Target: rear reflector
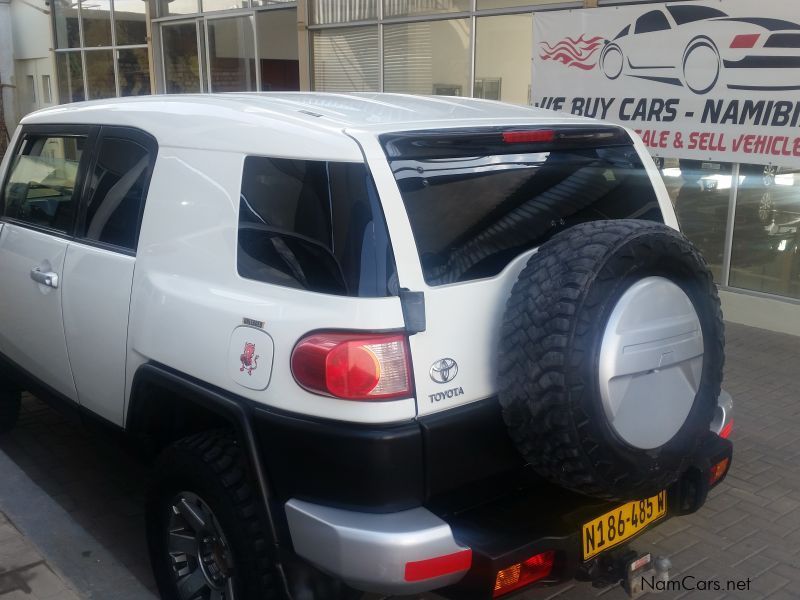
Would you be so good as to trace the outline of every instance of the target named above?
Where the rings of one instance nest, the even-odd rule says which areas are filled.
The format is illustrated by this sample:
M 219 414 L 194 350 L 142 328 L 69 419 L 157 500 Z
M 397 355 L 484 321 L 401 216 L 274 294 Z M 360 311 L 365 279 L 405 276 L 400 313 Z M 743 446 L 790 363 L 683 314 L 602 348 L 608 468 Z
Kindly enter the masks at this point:
M 727 472 L 730 462 L 730 458 L 725 458 L 716 464 L 710 469 L 709 478 L 709 486 L 713 486 L 720 482 Z
M 725 439 L 729 438 L 732 432 L 733 424 L 733 420 L 731 419 L 725 426 L 721 431 L 719 434 L 719 436 Z
M 505 143 L 529 143 L 552 142 L 555 136 L 555 132 L 552 130 L 525 130 L 521 131 L 506 131 L 502 133 L 502 138 Z
M 410 582 L 421 581 L 469 570 L 472 562 L 472 549 L 466 549 L 452 554 L 406 563 L 405 570 L 405 581 Z
M 403 334 L 373 334 L 332 332 L 313 334 L 303 339 L 296 345 L 291 358 L 291 367 L 294 378 L 303 387 L 315 393 L 351 400 L 381 400 L 410 397 L 411 393 L 410 373 L 406 339 Z
M 761 34 L 742 34 L 735 36 L 730 46 L 731 49 L 748 49 L 753 48 L 756 44 Z
M 531 557 L 523 562 L 515 564 L 498 572 L 494 588 L 493 598 L 497 598 L 549 576 L 553 568 L 555 556 L 555 551 L 547 551 Z

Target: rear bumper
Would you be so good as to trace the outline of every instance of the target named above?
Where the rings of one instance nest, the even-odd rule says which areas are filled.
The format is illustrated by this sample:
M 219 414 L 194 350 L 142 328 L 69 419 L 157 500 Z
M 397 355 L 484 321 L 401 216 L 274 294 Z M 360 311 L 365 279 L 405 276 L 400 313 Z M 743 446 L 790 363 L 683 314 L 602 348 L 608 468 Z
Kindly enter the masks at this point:
M 295 552 L 323 571 L 340 579 L 357 589 L 392 594 L 409 594 L 435 589 L 454 598 L 491 598 L 497 572 L 542 552 L 554 550 L 556 557 L 552 574 L 538 583 L 554 583 L 592 572 L 590 565 L 582 559 L 582 524 L 615 508 L 615 504 L 589 498 L 565 490 L 532 476 L 528 481 L 520 481 L 519 490 L 477 507 L 450 514 L 446 511 L 419 507 L 398 512 L 378 514 L 339 509 L 293 499 L 285 504 L 287 519 Z M 683 476 L 667 490 L 667 518 L 695 512 L 704 504 L 709 489 L 708 474 L 712 466 L 732 455 L 732 444 L 718 435 L 731 423 L 732 403 L 729 395 L 723 394 L 712 430 L 689 462 Z M 416 580 L 408 566 L 439 557 L 463 556 L 464 551 L 471 551 L 471 563 L 450 562 L 451 570 L 442 572 L 440 563 L 434 570 L 438 575 Z
M 456 542 L 450 525 L 423 507 L 393 513 L 381 514 L 363 513 L 321 506 L 294 499 L 285 504 L 286 513 L 295 552 L 323 571 L 340 579 L 356 589 L 391 594 L 403 594 L 421 592 L 453 584 L 462 578 L 469 568 L 469 563 L 444 575 L 417 581 L 413 572 L 407 572 L 407 566 L 432 557 L 453 556 L 469 549 Z

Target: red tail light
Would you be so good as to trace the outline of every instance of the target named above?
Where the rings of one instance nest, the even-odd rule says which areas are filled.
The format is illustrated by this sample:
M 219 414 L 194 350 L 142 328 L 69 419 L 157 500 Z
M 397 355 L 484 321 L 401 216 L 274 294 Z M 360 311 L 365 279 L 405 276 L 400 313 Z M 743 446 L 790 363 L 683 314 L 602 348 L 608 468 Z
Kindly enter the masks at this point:
M 493 598 L 497 598 L 547 577 L 551 574 L 555 560 L 555 551 L 547 551 L 533 556 L 522 562 L 502 570 L 497 573 L 493 594 Z
M 553 130 L 529 130 L 525 131 L 506 131 L 502 133 L 503 142 L 508 143 L 529 143 L 550 142 L 554 141 L 555 133 Z
M 731 419 L 728 423 L 722 430 L 719 434 L 719 436 L 725 439 L 729 438 L 732 432 L 733 428 L 733 419 Z
M 756 44 L 761 34 L 742 34 L 735 36 L 730 46 L 731 49 L 748 49 L 753 48 Z
M 406 337 L 401 334 L 336 333 L 314 333 L 298 342 L 292 354 L 291 365 L 294 378 L 303 387 L 315 393 L 351 400 L 383 400 L 409 397 L 411 393 L 410 373 Z

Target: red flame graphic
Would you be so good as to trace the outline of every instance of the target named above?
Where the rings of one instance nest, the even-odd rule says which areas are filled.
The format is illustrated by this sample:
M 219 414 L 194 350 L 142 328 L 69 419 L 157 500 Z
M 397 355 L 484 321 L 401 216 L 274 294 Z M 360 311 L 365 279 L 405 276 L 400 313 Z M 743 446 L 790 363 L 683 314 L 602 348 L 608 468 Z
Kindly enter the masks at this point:
M 578 39 L 567 37 L 552 45 L 546 42 L 540 44 L 541 50 L 540 57 L 544 60 L 554 60 L 562 63 L 566 66 L 575 67 L 584 70 L 591 70 L 595 68 L 597 60 L 590 61 L 602 45 L 603 36 L 598 36 L 587 38 L 582 34 Z

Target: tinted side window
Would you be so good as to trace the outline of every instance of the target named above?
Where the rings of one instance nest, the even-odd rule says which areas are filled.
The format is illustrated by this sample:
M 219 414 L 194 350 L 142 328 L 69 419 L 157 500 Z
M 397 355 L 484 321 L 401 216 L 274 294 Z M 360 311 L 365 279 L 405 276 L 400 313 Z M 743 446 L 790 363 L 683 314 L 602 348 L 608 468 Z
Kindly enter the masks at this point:
M 371 176 L 363 164 L 248 157 L 245 159 L 240 202 L 238 271 L 241 276 L 265 282 L 312 291 L 339 295 L 377 297 L 389 295 L 390 282 L 394 280 L 394 264 L 385 223 Z
M 670 26 L 666 16 L 659 10 L 647 12 L 636 21 L 635 32 L 636 34 L 652 32 L 656 31 L 669 30 Z
M 19 154 L 14 158 L 4 192 L 4 216 L 64 232 L 71 232 L 77 203 L 75 189 L 81 158 L 88 139 L 84 136 L 26 136 Z
M 154 157 L 152 152 L 140 144 L 132 140 L 105 136 L 100 143 L 95 165 L 90 176 L 90 187 L 87 195 L 88 201 L 80 233 L 81 237 L 135 251 L 138 237 L 142 211 L 147 191 L 147 185 Z

